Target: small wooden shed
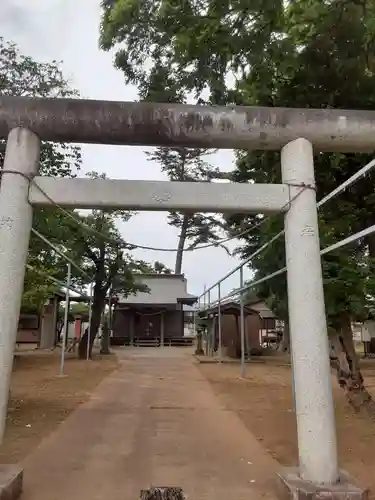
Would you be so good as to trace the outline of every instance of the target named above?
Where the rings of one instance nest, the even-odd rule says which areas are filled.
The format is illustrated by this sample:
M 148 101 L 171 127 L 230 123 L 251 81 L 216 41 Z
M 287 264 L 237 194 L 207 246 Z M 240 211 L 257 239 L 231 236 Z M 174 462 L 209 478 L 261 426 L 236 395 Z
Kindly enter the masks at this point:
M 226 355 L 230 357 L 241 357 L 241 351 L 240 304 L 234 301 L 222 303 L 220 308 L 222 337 L 222 347 Z M 245 347 L 247 354 L 250 354 L 252 349 L 260 349 L 260 339 L 261 319 L 259 313 L 253 310 L 248 306 L 244 306 L 245 326 Z M 212 325 L 214 325 L 214 350 L 218 350 L 219 340 L 219 326 L 218 321 L 219 307 L 216 305 L 198 314 L 200 319 L 205 321 L 209 336 L 211 331 Z

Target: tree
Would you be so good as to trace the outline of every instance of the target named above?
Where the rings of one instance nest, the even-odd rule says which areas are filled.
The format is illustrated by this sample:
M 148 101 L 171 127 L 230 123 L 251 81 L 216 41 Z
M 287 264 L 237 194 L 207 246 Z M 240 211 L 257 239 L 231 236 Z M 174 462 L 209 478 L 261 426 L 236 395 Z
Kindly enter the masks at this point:
M 152 0 L 139 1 L 135 0 L 103 0 L 102 5 L 103 9 L 100 36 L 100 45 L 105 50 L 116 49 L 115 65 L 124 72 L 126 82 L 138 85 L 141 90 L 152 82 L 159 82 L 171 75 L 174 82 L 173 89 L 175 94 L 185 96 L 190 90 L 200 103 L 206 100 L 212 103 L 235 102 L 240 96 L 234 91 L 254 68 L 262 79 L 261 85 L 265 84 L 268 67 L 263 63 L 272 55 L 268 48 L 273 43 L 278 50 L 279 44 L 275 37 L 282 29 L 280 18 L 283 14 L 284 4 L 283 0 L 255 0 L 249 5 L 248 0 L 225 1 L 209 0 L 177 0 L 156 2 Z M 235 83 L 228 87 L 228 74 Z M 202 98 L 208 93 L 208 99 Z
M 244 0 L 218 2 L 214 0 L 171 1 L 167 2 L 104 0 L 101 30 L 101 46 L 107 50 L 116 48 L 115 65 L 124 71 L 126 81 L 142 88 L 170 69 L 176 77 L 175 93 L 192 91 L 195 97 L 202 100 L 203 92 L 208 90 L 206 101 L 215 104 L 233 103 L 250 105 L 329 108 L 373 109 L 375 96 L 374 85 L 375 3 L 371 0 L 360 1 L 324 0 L 302 0 L 298 2 L 285 2 L 272 0 L 248 2 Z M 351 348 L 340 348 L 341 371 L 347 370 L 347 394 L 362 394 L 368 400 L 353 347 L 351 333 L 345 335 L 349 328 L 347 318 L 365 312 L 369 305 L 366 299 L 366 287 L 371 286 L 372 266 L 375 255 L 375 237 L 369 237 L 366 241 L 352 247 L 349 252 L 341 252 L 324 260 L 324 271 L 328 317 L 343 347 L 343 337 L 350 338 Z M 362 182 L 341 195 L 340 202 L 321 211 L 322 225 L 329 241 L 334 241 L 374 223 L 374 197 L 371 183 Z M 370 158 L 366 155 L 317 153 L 315 159 L 317 190 L 321 197 L 346 179 Z M 236 181 L 280 182 L 280 153 L 266 152 L 238 152 Z M 275 270 L 286 260 L 281 241 L 270 251 L 254 260 L 251 265 L 259 277 Z M 271 237 L 282 225 L 280 221 L 264 225 L 244 238 L 243 255 L 250 255 L 253 249 Z M 262 286 L 274 303 L 285 309 L 286 277 L 278 277 Z M 229 220 L 233 234 L 252 225 L 260 219 L 239 214 Z M 365 254 L 368 247 L 370 259 Z M 337 317 L 347 320 L 338 322 Z
M 145 261 L 141 260 L 137 260 L 137 272 L 144 274 L 172 274 L 173 271 L 164 264 L 162 262 L 156 261 L 149 263 Z
M 89 315 L 89 305 L 86 303 L 74 303 L 74 298 L 70 298 L 69 311 L 69 322 L 73 321 L 76 316 L 82 316 L 87 319 Z M 59 308 L 59 317 L 63 320 L 65 312 L 65 306 L 60 305 Z
M 367 2 L 311 2 L 290 3 L 285 12 L 286 27 L 285 34 L 296 48 L 285 55 L 289 69 L 283 73 L 284 78 L 277 78 L 277 63 L 273 71 L 273 86 L 267 98 L 264 88 L 258 91 L 256 74 L 249 76 L 244 87 L 245 92 L 256 104 L 270 104 L 282 106 L 354 108 L 373 108 L 375 95 L 373 90 L 374 78 L 371 55 L 373 41 L 371 21 L 373 13 L 373 2 Z M 340 384 L 346 391 L 350 402 L 357 408 L 364 407 L 374 414 L 374 406 L 364 385 L 353 343 L 351 320 L 365 317 L 372 304 L 369 298 L 373 288 L 373 238 L 352 246 L 349 250 L 325 256 L 323 263 L 326 304 L 331 336 L 338 359 L 338 371 Z M 362 182 L 341 195 L 339 203 L 322 208 L 320 222 L 322 245 L 327 245 L 373 223 L 374 200 L 369 183 Z M 368 155 L 317 154 L 315 160 L 315 169 L 318 192 L 324 196 L 369 160 Z M 275 153 L 240 153 L 236 176 L 237 180 L 250 178 L 259 182 L 280 181 L 278 167 L 279 155 Z M 283 250 L 274 245 L 271 250 L 252 262 L 258 276 L 266 275 L 278 269 L 284 256 Z M 285 278 L 278 277 L 261 287 L 267 293 L 281 302 L 285 296 Z M 250 247 L 270 238 L 276 231 L 266 225 L 260 230 L 261 235 L 251 234 L 252 244 L 246 243 L 247 253 Z M 365 242 L 369 246 L 370 258 L 366 255 Z
M 48 63 L 40 63 L 28 56 L 21 54 L 18 48 L 14 43 L 7 42 L 0 36 L 0 94 L 14 96 L 39 97 L 69 97 L 77 95 L 76 91 L 70 89 L 68 82 L 64 77 L 59 63 L 55 61 Z M 80 169 L 81 159 L 81 152 L 80 147 L 68 144 L 57 144 L 49 142 L 42 142 L 39 174 L 53 176 L 71 176 L 74 171 Z M 0 165 L 3 165 L 6 141 L 0 141 Z
M 81 263 L 81 266 L 88 275 L 92 276 L 93 290 L 91 326 L 89 351 L 90 357 L 94 340 L 97 334 L 105 307 L 107 295 L 110 289 L 113 294 L 118 293 L 126 296 L 139 290 L 147 291 L 146 287 L 136 282 L 134 274 L 139 268 L 138 262 L 134 260 L 127 249 L 131 248 L 121 237 L 120 233 L 116 226 L 116 221 L 120 219 L 126 222 L 132 216 L 131 212 L 119 210 L 109 212 L 104 210 L 92 210 L 86 215 L 80 215 L 74 211 L 73 219 L 67 217 L 63 228 L 66 235 L 66 239 L 72 258 Z M 88 330 L 86 330 L 79 343 L 78 356 L 85 359 L 88 345 Z M 102 353 L 109 353 L 109 342 L 107 338 L 102 338 Z M 90 178 L 105 179 L 106 175 L 93 172 L 87 174 Z M 76 277 L 81 280 L 82 284 L 88 285 L 87 279 Z
M 144 100 L 156 102 L 187 103 L 186 90 L 181 80 L 181 75 L 160 55 L 155 55 L 154 65 L 148 73 L 146 61 L 142 55 L 140 55 L 145 66 L 139 65 L 138 70 L 134 74 L 134 66 L 129 68 L 128 63 L 119 55 L 116 65 L 124 72 L 126 81 L 131 81 L 138 85 L 140 98 Z M 188 182 L 208 182 L 220 176 L 219 169 L 214 167 L 203 158 L 215 151 L 181 147 L 169 148 L 160 147 L 154 152 L 148 154 L 150 160 L 160 163 L 163 171 L 171 181 Z M 211 242 L 216 242 L 226 250 L 225 246 L 219 243 L 220 239 L 220 232 L 223 228 L 221 221 L 215 214 L 187 213 L 171 212 L 168 217 L 168 224 L 178 229 L 179 232 L 174 273 L 182 274 L 183 255 L 186 248 L 186 243 L 190 241 L 189 249 L 193 249 L 199 245 Z M 104 21 L 103 26 L 102 47 L 106 49 L 111 47 L 113 42 L 106 44 L 105 30 L 110 28 Z
M 166 173 L 170 181 L 189 182 L 209 182 L 214 178 L 218 176 L 218 170 L 207 162 L 203 160 L 203 156 L 211 151 L 203 151 L 199 149 L 181 148 L 175 148 L 158 148 L 154 153 L 147 153 L 151 160 L 159 162 L 162 167 L 162 171 Z M 226 247 L 219 243 L 220 239 L 220 234 L 218 230 L 224 226 L 215 214 L 190 213 L 170 212 L 168 218 L 168 224 L 179 229 L 179 236 L 177 248 L 174 274 L 181 274 L 182 270 L 183 256 L 186 246 L 187 240 L 192 241 L 188 249 L 193 249 L 199 245 L 211 242 L 218 242 L 218 246 Z
M 57 285 L 46 280 L 45 274 L 49 274 L 51 270 L 46 268 L 42 268 L 39 262 L 36 262 L 32 268 L 26 272 L 24 283 L 24 287 L 21 308 L 23 312 L 31 312 L 40 311 L 48 298 L 58 291 L 58 287 Z M 29 263 L 34 262 L 29 257 Z
M 159 261 L 155 261 L 153 264 L 153 269 L 156 274 L 172 274 L 172 270 Z
M 4 95 L 38 97 L 69 97 L 77 93 L 70 89 L 67 81 L 64 77 L 59 64 L 55 61 L 48 63 L 40 63 L 29 57 L 21 54 L 16 45 L 6 41 L 0 36 L 0 94 Z M 39 309 L 52 292 L 56 290 L 56 285 L 46 280 L 45 274 L 52 274 L 59 278 L 65 278 L 65 262 L 36 237 L 32 234 L 30 242 L 28 263 L 33 266 L 34 270 L 26 270 L 23 307 L 29 308 L 34 307 Z M 72 176 L 80 168 L 81 158 L 80 148 L 76 146 L 46 142 L 42 142 L 40 157 L 40 174 L 52 176 Z M 33 226 L 42 233 L 56 234 L 60 229 L 61 216 L 54 211 L 48 210 L 38 210 L 34 212 Z M 6 141 L 0 141 L 0 169 L 3 168 Z

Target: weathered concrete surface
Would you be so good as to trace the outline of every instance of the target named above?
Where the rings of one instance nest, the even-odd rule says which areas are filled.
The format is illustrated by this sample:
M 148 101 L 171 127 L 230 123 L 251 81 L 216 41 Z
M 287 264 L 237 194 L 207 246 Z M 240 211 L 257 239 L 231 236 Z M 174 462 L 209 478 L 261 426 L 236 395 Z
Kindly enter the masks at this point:
M 25 273 L 33 215 L 32 208 L 27 201 L 29 186 L 27 177 L 35 175 L 39 169 L 40 149 L 40 142 L 37 136 L 30 131 L 20 128 L 14 128 L 8 137 L 1 180 L 0 203 L 0 344 L 0 443 L 2 443 L 4 435 L 14 352 L 16 341 L 24 282 Z
M 62 142 L 164 146 L 178 146 L 212 148 L 232 148 L 278 150 L 291 141 L 300 137 L 308 139 L 318 151 L 371 152 L 375 150 L 375 111 L 250 107 L 217 107 L 151 103 L 137 103 L 75 99 L 32 99 L 24 97 L 2 96 L 0 100 L 0 138 L 5 139 L 11 129 L 19 126 L 31 129 L 43 140 Z
M 278 465 L 261 447 L 234 413 L 223 408 L 209 386 L 193 363 L 193 358 L 174 348 L 156 349 L 136 349 L 128 348 L 120 369 L 101 384 L 89 403 L 82 406 L 24 462 L 24 492 L 21 500 L 136 500 L 140 495 L 140 491 L 155 486 L 180 486 L 190 500 L 253 500 L 269 498 Z
M 290 195 L 288 186 L 276 184 L 219 183 L 197 182 L 182 182 L 110 179 L 106 180 L 80 178 L 70 179 L 59 179 L 41 176 L 34 178 L 35 182 L 30 185 L 29 202 L 35 206 L 51 206 L 53 200 L 55 204 L 69 208 L 92 209 L 90 208 L 164 211 L 246 213 L 273 213 L 287 210 L 289 206 Z
M 284 147 L 281 152 L 281 168 L 283 182 L 301 184 L 314 187 L 302 191 L 298 188 L 291 187 L 291 206 L 285 217 L 285 253 L 287 272 L 287 289 L 291 343 L 291 352 L 294 400 L 296 417 L 299 464 L 301 477 L 314 483 L 332 483 L 337 480 L 338 470 L 336 427 L 327 334 L 327 325 L 320 251 L 319 226 L 316 200 L 313 151 L 312 144 L 304 139 L 298 139 Z
M 310 482 L 302 480 L 299 476 L 297 468 L 283 468 L 278 474 L 278 486 L 279 496 L 281 500 L 364 500 L 368 499 L 368 491 L 357 486 L 349 475 L 344 471 L 340 471 L 339 478 L 339 482 L 330 486 L 317 486 Z
M 21 468 L 16 465 L 0 465 L 0 500 L 14 500 L 18 499 L 21 494 L 22 490 L 23 478 L 23 472 Z

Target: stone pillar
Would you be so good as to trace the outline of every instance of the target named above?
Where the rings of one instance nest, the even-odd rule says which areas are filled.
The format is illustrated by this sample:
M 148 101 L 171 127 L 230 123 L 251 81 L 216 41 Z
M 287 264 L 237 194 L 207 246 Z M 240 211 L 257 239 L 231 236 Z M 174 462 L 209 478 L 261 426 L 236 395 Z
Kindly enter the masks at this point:
M 32 221 L 32 207 L 28 202 L 29 182 L 28 177 L 36 174 L 38 170 L 40 143 L 39 138 L 32 132 L 23 128 L 15 128 L 10 132 L 7 143 L 4 165 L 4 172 L 1 179 L 0 202 L 0 445 L 3 440 L 12 367 L 22 296 L 26 264 Z
M 355 485 L 347 474 L 338 470 L 335 422 L 324 298 L 317 212 L 312 144 L 305 139 L 300 138 L 286 145 L 281 152 L 282 179 L 284 183 L 289 185 L 291 200 L 289 209 L 285 217 L 285 236 L 291 353 L 298 443 L 299 469 L 286 469 L 279 474 L 279 484 L 282 488 L 281 495 L 287 492 L 292 499 L 356 499 L 367 498 L 366 492 Z
M 306 139 L 297 139 L 284 147 L 281 154 L 282 176 L 284 183 L 291 185 L 291 206 L 285 217 L 285 235 L 289 315 L 293 368 L 295 388 L 300 474 L 303 479 L 316 483 L 336 483 L 338 476 L 336 437 L 333 400 L 331 382 L 321 262 L 312 146 Z

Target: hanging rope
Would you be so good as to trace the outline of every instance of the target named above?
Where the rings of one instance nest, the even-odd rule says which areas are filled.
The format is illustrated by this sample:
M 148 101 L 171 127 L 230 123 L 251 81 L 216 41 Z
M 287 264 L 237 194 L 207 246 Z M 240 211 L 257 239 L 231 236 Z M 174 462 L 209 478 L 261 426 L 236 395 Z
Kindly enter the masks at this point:
M 163 310 L 161 311 L 150 313 L 141 313 L 137 311 L 135 311 L 135 314 L 142 317 L 147 317 L 160 315 L 164 314 L 167 310 Z

